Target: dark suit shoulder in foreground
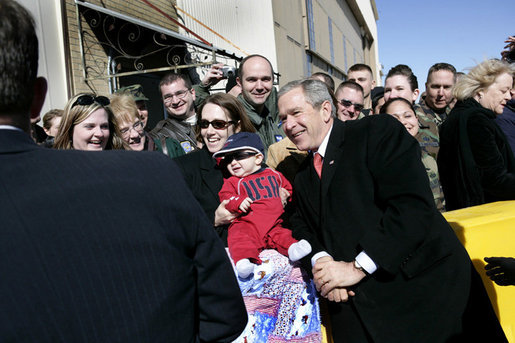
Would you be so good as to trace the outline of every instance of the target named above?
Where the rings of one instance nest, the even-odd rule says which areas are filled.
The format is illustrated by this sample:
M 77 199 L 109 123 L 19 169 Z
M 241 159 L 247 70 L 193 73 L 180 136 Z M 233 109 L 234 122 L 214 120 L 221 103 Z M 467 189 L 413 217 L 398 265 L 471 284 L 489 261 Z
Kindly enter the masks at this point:
M 107 151 L 101 152 L 60 151 L 37 147 L 23 132 L 0 130 L 0 219 L 2 223 L 0 244 L 1 300 L 0 341 L 75 342 L 195 342 L 197 334 L 200 341 L 230 342 L 244 329 L 247 319 L 244 304 L 228 258 L 210 223 L 186 186 L 179 170 L 168 158 L 156 153 Z

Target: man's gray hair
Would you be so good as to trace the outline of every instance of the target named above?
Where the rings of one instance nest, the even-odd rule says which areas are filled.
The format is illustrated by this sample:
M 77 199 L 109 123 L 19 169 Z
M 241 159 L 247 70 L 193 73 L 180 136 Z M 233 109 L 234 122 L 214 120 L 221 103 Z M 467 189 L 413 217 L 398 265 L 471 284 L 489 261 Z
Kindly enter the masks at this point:
M 283 86 L 278 93 L 278 101 L 280 97 L 296 88 L 301 88 L 304 94 L 306 101 L 314 108 L 319 108 L 325 101 L 329 101 L 332 107 L 331 114 L 332 118 L 336 118 L 336 107 L 333 102 L 333 99 L 328 89 L 327 85 L 323 82 L 318 80 L 308 79 L 303 79 L 299 80 L 292 81 Z

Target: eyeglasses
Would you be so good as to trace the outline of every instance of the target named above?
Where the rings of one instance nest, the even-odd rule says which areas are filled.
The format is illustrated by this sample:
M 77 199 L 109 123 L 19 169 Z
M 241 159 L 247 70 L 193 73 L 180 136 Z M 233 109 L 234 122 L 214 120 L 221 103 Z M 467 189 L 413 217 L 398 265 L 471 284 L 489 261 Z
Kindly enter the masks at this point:
M 363 104 L 352 103 L 351 101 L 344 99 L 343 99 L 339 101 L 340 104 L 346 108 L 348 108 L 352 106 L 354 106 L 354 108 L 356 111 L 360 111 L 363 110 L 364 106 Z
M 223 161 L 228 164 L 232 162 L 233 160 L 240 161 L 250 157 L 253 156 L 257 155 L 257 153 L 256 152 L 248 151 L 238 151 L 233 153 L 225 155 L 223 158 Z
M 233 121 L 228 121 L 217 119 L 216 119 L 212 121 L 205 120 L 201 120 L 199 123 L 200 128 L 203 129 L 207 129 L 211 123 L 214 129 L 220 130 L 225 129 L 230 125 L 236 123 Z
M 121 135 L 123 136 L 127 136 L 130 132 L 131 129 L 133 129 L 139 133 L 143 131 L 143 122 L 139 121 L 138 121 L 131 127 L 127 127 L 120 130 Z
M 174 97 L 181 99 L 185 98 L 185 96 L 191 91 L 188 89 L 184 90 L 178 91 L 175 93 L 171 94 L 167 94 L 163 96 L 163 101 L 166 103 L 168 103 L 172 101 Z
M 104 107 L 109 105 L 110 101 L 107 97 L 103 96 L 94 96 L 89 94 L 86 94 L 79 96 L 76 101 L 72 104 L 71 108 L 75 107 L 76 105 L 87 106 L 92 105 L 90 104 L 96 103 Z

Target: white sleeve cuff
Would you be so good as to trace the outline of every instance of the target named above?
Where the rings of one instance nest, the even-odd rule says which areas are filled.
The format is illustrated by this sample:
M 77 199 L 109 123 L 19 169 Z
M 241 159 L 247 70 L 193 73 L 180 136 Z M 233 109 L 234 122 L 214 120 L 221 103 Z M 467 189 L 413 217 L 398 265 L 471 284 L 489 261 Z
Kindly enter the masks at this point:
M 373 273 L 377 270 L 377 266 L 373 260 L 364 252 L 366 251 L 361 251 L 356 257 L 355 259 L 358 263 L 368 274 L 372 274 Z
M 321 251 L 312 256 L 311 260 L 312 268 L 315 264 L 317 259 L 327 256 L 332 257 L 327 252 L 323 251 Z

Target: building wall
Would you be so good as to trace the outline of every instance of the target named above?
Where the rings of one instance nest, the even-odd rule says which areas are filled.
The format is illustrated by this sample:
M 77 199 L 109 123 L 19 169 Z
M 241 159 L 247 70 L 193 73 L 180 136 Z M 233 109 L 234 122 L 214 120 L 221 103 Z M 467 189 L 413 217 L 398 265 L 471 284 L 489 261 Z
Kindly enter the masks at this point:
M 251 54 L 260 54 L 268 58 L 276 71 L 278 68 L 277 63 L 272 4 L 278 1 L 266 0 L 253 1 L 243 0 L 221 0 L 197 1 L 177 0 L 177 6 L 185 12 L 179 12 L 186 26 L 218 48 L 225 49 L 232 52 L 241 58 Z M 234 61 L 222 60 L 223 63 L 234 65 Z M 208 68 L 204 68 L 199 73 L 206 72 Z M 184 30 L 180 28 L 180 33 L 185 34 Z
M 292 80 L 303 78 L 307 74 L 305 47 L 306 43 L 305 39 L 306 35 L 305 21 L 303 18 L 305 11 L 302 1 L 294 0 L 287 0 L 283 1 L 273 1 L 274 24 L 277 55 L 277 70 L 281 75 L 279 84 L 282 85 Z
M 34 17 L 39 43 L 39 64 L 38 75 L 46 78 L 49 85 L 46 99 L 42 111 L 42 115 L 51 109 L 56 108 L 62 108 L 66 102 L 68 97 L 63 38 L 63 28 L 61 14 L 61 5 L 58 1 L 52 0 L 18 0 L 20 4 L 29 10 Z
M 282 75 L 281 84 L 290 80 L 308 76 L 316 72 L 324 72 L 330 74 L 337 84 L 345 79 L 346 72 L 351 65 L 358 63 L 376 64 L 377 58 L 373 58 L 371 51 L 376 43 L 376 39 L 368 41 L 375 42 L 369 46 L 363 42 L 363 25 L 367 24 L 359 6 L 355 6 L 359 15 L 343 0 L 288 0 L 273 3 L 275 26 L 277 55 L 279 71 Z M 375 4 L 365 0 L 366 10 L 373 14 L 372 9 Z M 376 33 L 375 20 L 371 20 L 370 24 L 375 26 L 370 29 Z M 301 60 L 303 64 L 302 68 L 298 65 Z

